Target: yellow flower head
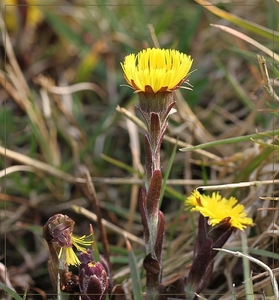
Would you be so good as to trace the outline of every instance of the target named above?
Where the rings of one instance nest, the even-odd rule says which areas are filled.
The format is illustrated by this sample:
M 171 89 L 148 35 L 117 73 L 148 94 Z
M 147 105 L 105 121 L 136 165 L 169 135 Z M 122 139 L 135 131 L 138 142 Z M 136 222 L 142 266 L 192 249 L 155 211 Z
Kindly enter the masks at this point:
M 15 0 L 4 0 L 3 3 L 5 5 L 6 15 L 6 25 L 8 29 L 9 30 L 13 31 L 20 25 L 18 20 L 19 18 L 17 15 L 19 9 L 25 10 L 26 8 L 26 25 L 32 28 L 36 26 L 43 18 L 43 14 L 40 9 L 39 5 L 35 5 L 39 2 L 35 0 L 27 0 L 25 5 L 20 2 L 21 1 Z
M 238 203 L 237 199 L 233 197 L 227 199 L 221 196 L 218 192 L 216 194 L 215 192 L 210 196 L 200 194 L 196 189 L 185 201 L 185 206 L 192 211 L 199 211 L 204 217 L 208 217 L 208 221 L 210 225 L 214 226 L 218 224 L 223 220 L 228 217 L 230 218 L 230 223 L 232 227 L 242 230 L 248 226 L 253 225 L 253 220 L 246 215 L 245 209 L 243 205 Z
M 144 50 L 143 50 L 136 55 L 135 54 L 131 54 L 125 57 L 124 61 L 121 65 L 124 72 L 124 76 L 128 84 L 137 92 L 153 93 L 162 92 L 171 92 L 174 90 L 179 88 L 181 84 L 185 82 L 193 61 L 191 57 L 176 50 L 166 49 L 149 48 Z
M 87 236 L 77 237 L 71 234 L 71 239 L 72 245 L 66 245 L 62 247 L 61 248 L 59 253 L 58 258 L 64 260 L 68 265 L 72 265 L 76 266 L 80 265 L 80 261 L 73 250 L 72 246 L 75 246 L 76 249 L 81 252 L 87 253 L 85 248 L 91 245 L 93 241 L 92 241 L 85 240 L 92 235 Z

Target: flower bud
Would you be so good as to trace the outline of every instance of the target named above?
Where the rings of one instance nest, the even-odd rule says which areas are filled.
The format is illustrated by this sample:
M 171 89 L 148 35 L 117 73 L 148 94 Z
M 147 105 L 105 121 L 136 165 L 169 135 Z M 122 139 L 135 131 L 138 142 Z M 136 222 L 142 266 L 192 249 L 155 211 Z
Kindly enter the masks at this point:
M 44 227 L 44 235 L 47 241 L 49 241 L 53 243 L 55 243 L 61 247 L 68 246 L 66 247 L 71 247 L 72 245 L 71 235 L 74 227 L 75 222 L 70 218 L 67 215 L 57 214 L 51 217 L 50 217 Z
M 86 249 L 86 252 L 82 252 L 78 254 L 80 255 L 78 256 L 80 261 L 82 265 L 86 265 L 94 260 L 93 253 L 91 249 Z
M 81 296 L 82 300 L 103 300 L 106 298 L 106 294 L 108 290 L 109 281 L 104 266 L 99 262 L 94 262 L 93 261 L 86 263 L 82 263 L 79 268 L 80 271 L 79 276 L 79 281 Z

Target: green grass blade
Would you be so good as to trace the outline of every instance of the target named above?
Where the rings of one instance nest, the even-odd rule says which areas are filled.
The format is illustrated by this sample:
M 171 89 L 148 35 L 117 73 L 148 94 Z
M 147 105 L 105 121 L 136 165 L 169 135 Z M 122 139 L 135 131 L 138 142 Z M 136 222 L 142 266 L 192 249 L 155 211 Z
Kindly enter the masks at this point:
M 5 285 L 1 282 L 0 283 L 0 288 L 7 292 L 9 294 L 16 300 L 24 300 L 24 298 L 21 298 L 16 292 Z
M 258 256 L 262 256 L 266 258 L 270 258 L 275 260 L 279 260 L 279 254 L 275 252 L 269 251 L 262 249 L 251 249 L 249 250 L 250 254 L 253 254 Z
M 195 0 L 195 1 L 214 14 L 233 23 L 258 35 L 269 39 L 275 42 L 279 42 L 279 33 L 275 31 L 269 29 L 265 27 L 255 23 L 236 16 L 216 7 L 207 1 L 203 0 Z
M 165 190 L 166 194 L 167 195 L 172 198 L 177 200 L 181 202 L 184 202 L 185 200 L 185 196 L 179 192 L 174 189 L 170 187 L 166 186 Z
M 93 258 L 95 262 L 101 262 L 101 260 L 98 247 L 96 242 L 95 241 L 95 237 L 93 227 L 94 226 L 90 225 L 90 230 L 92 234 L 92 242 L 93 240 L 92 246 L 92 250 Z
M 104 154 L 101 154 L 101 157 L 106 161 L 122 169 L 127 171 L 132 174 L 136 174 L 141 178 L 143 178 L 143 175 L 139 172 L 137 171 L 132 167 L 120 161 L 110 157 Z
M 243 263 L 244 283 L 246 296 L 246 300 L 253 300 L 254 298 L 253 293 L 254 295 L 253 288 L 253 284 L 251 278 L 251 273 L 249 261 L 245 258 L 242 258 Z M 248 254 L 248 250 L 247 237 L 245 233 L 243 232 L 241 232 L 241 237 L 242 251 L 244 254 Z
M 276 77 L 279 78 L 279 71 L 275 66 L 271 64 L 270 66 Z
M 82 50 L 83 54 L 87 54 L 90 50 L 90 46 L 85 44 L 83 40 L 82 39 L 81 35 L 73 31 L 71 27 L 60 17 L 56 14 L 44 10 L 43 12 L 45 18 L 50 25 L 57 34 L 59 36 L 62 38 L 67 39 L 69 42 L 74 44 L 78 49 Z
M 203 149 L 211 147 L 213 147 L 221 145 L 235 143 L 247 141 L 251 139 L 263 138 L 263 137 L 267 136 L 271 137 L 279 134 L 279 130 L 272 130 L 274 131 L 269 131 L 260 133 L 252 134 L 244 136 L 236 137 L 220 140 L 210 142 L 191 147 L 184 148 L 178 149 L 183 152 L 190 151 L 194 151 L 199 149 Z
M 263 45 L 255 40 L 244 34 L 236 30 L 226 26 L 221 25 L 211 24 L 211 26 L 218 28 L 232 35 L 237 37 L 237 38 L 241 39 L 257 48 L 265 53 L 278 62 L 279 62 L 279 55 L 274 52 L 267 47 Z
M 162 187 L 160 197 L 159 203 L 159 207 L 161 207 L 161 205 L 164 195 L 166 188 L 166 184 L 167 180 L 169 177 L 170 172 L 172 167 L 176 152 L 177 148 L 177 144 L 176 144 L 171 154 L 166 170 L 164 175 Z
M 239 82 L 237 82 L 237 81 L 234 76 L 233 76 L 229 73 L 227 68 L 223 65 L 221 61 L 216 57 L 215 60 L 216 63 L 219 68 L 224 74 L 226 78 L 231 85 L 234 90 L 238 96 L 245 106 L 249 107 L 250 111 L 251 110 L 255 107 L 254 106 L 251 101 L 249 96 L 246 93 Z
M 250 164 L 245 167 L 239 175 L 238 174 L 234 180 L 234 182 L 239 182 L 247 180 L 252 172 L 269 157 L 274 151 L 274 149 L 272 148 L 266 148 L 256 157 L 252 160 Z
M 141 294 L 142 292 L 141 281 L 139 271 L 137 264 L 136 258 L 131 246 L 130 242 L 127 239 L 126 241 L 126 245 L 128 252 L 130 271 L 131 269 L 131 277 L 132 281 L 133 291 L 134 300 L 142 300 Z

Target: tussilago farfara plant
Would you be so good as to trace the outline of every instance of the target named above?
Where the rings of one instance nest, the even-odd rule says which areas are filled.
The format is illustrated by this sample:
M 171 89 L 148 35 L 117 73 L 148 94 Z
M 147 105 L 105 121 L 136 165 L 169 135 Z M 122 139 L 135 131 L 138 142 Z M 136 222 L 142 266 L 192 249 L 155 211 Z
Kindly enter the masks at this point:
M 143 263 L 146 274 L 146 290 L 142 292 L 142 297 L 148 300 L 167 299 L 167 287 L 162 284 L 162 250 L 165 227 L 164 214 L 159 208 L 159 204 L 162 187 L 162 180 L 160 151 L 163 138 L 168 126 L 168 120 L 171 114 L 175 112 L 174 91 L 181 87 L 191 90 L 188 80 L 189 72 L 193 62 L 190 56 L 175 50 L 165 49 L 148 48 L 136 54 L 131 54 L 125 57 L 124 61 L 121 65 L 124 72 L 124 77 L 129 85 L 138 96 L 139 102 L 137 107 L 145 122 L 147 130 L 145 136 L 145 184 L 140 193 L 139 200 L 146 254 Z M 206 287 L 212 274 L 214 259 L 218 252 L 213 248 L 221 248 L 233 232 L 237 229 L 243 230 L 247 226 L 253 225 L 252 219 L 247 217 L 243 205 L 239 204 L 234 197 L 227 199 L 215 192 L 210 196 L 201 194 L 196 190 L 185 201 L 186 208 L 191 210 L 200 212 L 197 240 L 194 249 L 194 256 L 192 266 L 186 279 L 178 280 L 175 290 L 178 298 L 194 299 Z M 113 292 L 113 284 L 110 288 L 108 276 L 111 272 L 104 261 L 95 262 L 89 250 L 84 249 L 91 244 L 82 238 L 76 238 L 72 235 L 73 223 L 65 216 L 58 215 L 51 218 L 45 227 L 45 237 L 48 242 L 54 267 L 63 268 L 66 273 L 68 265 L 79 265 L 80 261 L 71 250 L 73 245 L 81 252 L 82 262 L 79 268 L 77 291 L 83 299 L 104 299 L 107 292 L 111 296 Z
M 165 287 L 161 285 L 162 262 L 161 258 L 164 230 L 164 215 L 159 209 L 159 202 L 162 183 L 160 156 L 160 149 L 163 137 L 168 125 L 168 118 L 174 111 L 174 90 L 180 88 L 183 83 L 188 83 L 189 72 L 193 62 L 191 57 L 175 50 L 153 49 L 142 50 L 137 55 L 133 54 L 127 56 L 122 65 L 125 79 L 138 95 L 139 101 L 138 108 L 147 124 L 147 132 L 145 136 L 146 156 L 146 175 L 145 186 L 140 193 L 140 205 L 146 249 L 146 257 L 143 264 L 146 271 L 146 299 L 154 299 L 165 298 L 160 294 L 165 292 Z M 185 203 L 201 213 L 198 239 L 195 247 L 194 262 L 185 285 L 184 290 L 188 299 L 196 298 L 195 293 L 201 292 L 210 278 L 213 266 L 213 260 L 217 253 L 213 248 L 222 246 L 237 227 L 242 230 L 245 226 L 252 225 L 252 220 L 246 216 L 243 206 L 238 204 L 236 198 L 224 199 L 218 194 L 213 194 L 212 198 L 200 195 L 196 192 Z M 222 213 L 218 213 L 218 207 L 221 207 Z

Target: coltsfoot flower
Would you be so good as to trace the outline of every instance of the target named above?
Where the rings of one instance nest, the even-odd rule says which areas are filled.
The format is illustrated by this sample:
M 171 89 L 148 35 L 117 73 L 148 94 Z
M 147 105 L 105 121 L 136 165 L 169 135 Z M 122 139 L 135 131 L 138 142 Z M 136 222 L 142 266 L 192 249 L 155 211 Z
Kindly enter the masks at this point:
M 247 216 L 244 205 L 238 203 L 238 201 L 235 197 L 231 197 L 227 199 L 221 196 L 218 192 L 214 192 L 211 196 L 200 194 L 196 189 L 185 201 L 185 205 L 187 209 L 191 209 L 191 211 L 199 211 L 203 216 L 208 218 L 208 223 L 213 226 L 217 225 L 223 220 L 230 217 L 229 221 L 232 227 L 242 230 L 248 226 L 253 225 L 253 220 Z
M 70 218 L 67 215 L 57 214 L 49 218 L 49 219 L 44 227 L 44 236 L 48 242 L 54 244 L 55 248 L 58 253 L 59 264 L 63 264 L 74 265 L 76 266 L 80 264 L 80 261 L 73 250 L 73 245 L 78 251 L 86 253 L 86 248 L 90 246 L 93 241 L 88 240 L 88 236 L 76 237 L 78 236 L 73 235 L 73 230 L 75 222 Z
M 91 236 L 86 236 L 78 237 L 72 234 L 70 236 L 71 243 L 72 244 L 61 247 L 58 257 L 60 259 L 61 257 L 65 257 L 65 260 L 68 265 L 73 265 L 78 266 L 80 263 L 80 261 L 73 250 L 73 245 L 78 251 L 82 252 L 86 252 L 86 247 L 87 247 L 91 246 L 92 242 L 92 241 L 85 240 Z
M 138 54 L 131 54 L 125 57 L 124 61 L 121 65 L 123 69 L 125 78 L 128 84 L 134 89 L 136 93 L 143 92 L 148 93 L 167 92 L 171 92 L 180 87 L 187 79 L 193 61 L 190 56 L 175 50 L 167 49 L 149 48 L 139 52 Z

